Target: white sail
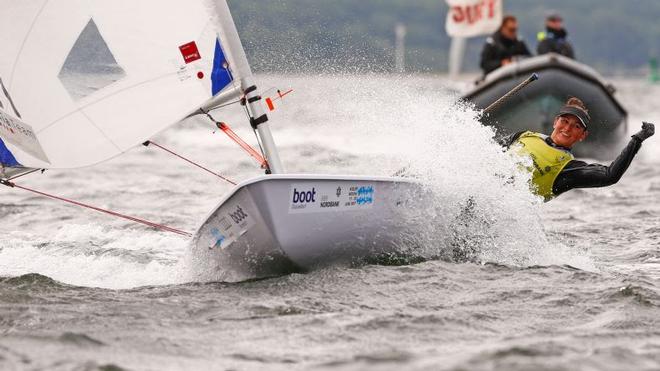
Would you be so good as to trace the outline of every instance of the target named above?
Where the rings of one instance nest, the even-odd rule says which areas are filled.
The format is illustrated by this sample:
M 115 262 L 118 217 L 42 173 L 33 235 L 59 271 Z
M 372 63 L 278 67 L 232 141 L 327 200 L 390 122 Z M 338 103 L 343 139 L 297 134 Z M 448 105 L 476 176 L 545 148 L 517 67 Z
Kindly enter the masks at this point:
M 218 33 L 213 7 L 202 0 L 177 1 L 173 0 L 0 0 L 0 76 L 4 89 L 0 89 L 0 123 L 0 156 L 4 147 L 20 166 L 39 168 L 70 168 L 91 165 L 111 158 L 143 142 L 196 110 L 229 82 L 223 53 L 217 41 Z M 22 137 L 10 130 L 7 121 L 30 132 Z M 2 161 L 4 167 L 12 164 Z

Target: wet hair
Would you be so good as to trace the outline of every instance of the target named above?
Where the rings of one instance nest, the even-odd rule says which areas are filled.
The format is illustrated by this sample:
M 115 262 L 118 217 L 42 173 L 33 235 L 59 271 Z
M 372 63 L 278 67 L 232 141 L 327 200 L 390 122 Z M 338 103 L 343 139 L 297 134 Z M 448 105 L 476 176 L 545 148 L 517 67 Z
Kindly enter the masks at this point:
M 588 110 L 585 104 L 578 98 L 574 97 L 571 97 L 566 101 L 565 106 L 570 106 L 579 108 L 583 110 L 588 114 Z
M 515 16 L 511 15 L 505 15 L 502 20 L 500 27 L 501 30 L 507 23 L 512 22 L 517 22 L 517 18 Z

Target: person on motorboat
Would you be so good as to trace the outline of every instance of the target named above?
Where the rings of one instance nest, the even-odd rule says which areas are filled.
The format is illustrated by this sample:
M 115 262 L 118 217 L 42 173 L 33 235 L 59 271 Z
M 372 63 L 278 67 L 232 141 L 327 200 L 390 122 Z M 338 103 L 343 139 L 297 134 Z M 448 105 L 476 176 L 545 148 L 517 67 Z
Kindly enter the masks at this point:
M 504 17 L 499 30 L 488 38 L 483 48 L 481 55 L 481 60 L 480 65 L 485 75 L 501 67 L 511 63 L 521 57 L 529 57 L 531 54 L 524 41 L 518 38 L 518 24 L 517 20 L 514 16 L 508 15 Z
M 589 125 L 591 120 L 587 109 L 582 101 L 577 98 L 570 98 L 561 109 L 555 118 L 551 135 L 549 136 L 529 131 L 519 132 L 503 138 L 498 139 L 501 145 L 522 155 L 531 157 L 533 163 L 532 176 L 532 188 L 535 193 L 544 198 L 546 202 L 567 191 L 578 188 L 589 188 L 610 186 L 618 182 L 628 168 L 641 146 L 643 141 L 654 135 L 654 124 L 644 122 L 640 131 L 633 135 L 630 141 L 617 158 L 608 166 L 595 163 L 589 164 L 583 161 L 576 160 L 571 153 L 573 146 L 587 138 Z
M 563 26 L 563 18 L 557 13 L 551 13 L 546 19 L 546 30 L 538 33 L 537 36 L 538 41 L 537 50 L 538 55 L 546 54 L 551 52 L 560 54 L 572 59 L 575 59 L 574 50 L 571 44 L 567 39 L 567 33 Z

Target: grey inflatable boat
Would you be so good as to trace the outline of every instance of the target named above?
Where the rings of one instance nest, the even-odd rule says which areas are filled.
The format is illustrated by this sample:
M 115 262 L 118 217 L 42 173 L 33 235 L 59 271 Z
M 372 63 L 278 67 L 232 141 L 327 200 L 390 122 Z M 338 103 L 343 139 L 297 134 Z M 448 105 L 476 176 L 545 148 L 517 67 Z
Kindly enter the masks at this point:
M 614 95 L 616 90 L 609 84 L 592 68 L 576 61 L 556 54 L 547 54 L 522 60 L 503 67 L 490 73 L 462 98 L 474 103 L 479 109 L 484 109 L 534 72 L 539 73 L 540 79 L 531 84 L 483 118 L 483 124 L 497 126 L 498 133 L 505 134 L 526 130 L 550 134 L 555 116 L 566 100 L 571 97 L 578 97 L 586 104 L 592 119 L 587 140 L 575 147 L 574 152 L 576 156 L 593 158 L 602 160 L 613 159 L 619 152 L 627 139 L 627 112 Z

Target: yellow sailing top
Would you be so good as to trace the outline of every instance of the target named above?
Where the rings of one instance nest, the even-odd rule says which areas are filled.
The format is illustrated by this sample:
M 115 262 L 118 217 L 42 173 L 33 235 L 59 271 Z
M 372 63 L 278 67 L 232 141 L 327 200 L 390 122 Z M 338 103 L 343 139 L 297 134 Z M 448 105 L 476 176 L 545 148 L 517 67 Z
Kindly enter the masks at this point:
M 569 151 L 560 149 L 549 145 L 546 141 L 547 136 L 541 134 L 527 131 L 520 135 L 516 142 L 521 144 L 519 147 L 519 153 L 530 157 L 533 161 L 532 178 L 533 188 L 534 192 L 543 197 L 546 202 L 557 196 L 553 192 L 553 186 L 557 177 L 567 164 L 575 158 Z

